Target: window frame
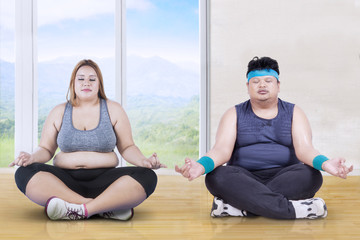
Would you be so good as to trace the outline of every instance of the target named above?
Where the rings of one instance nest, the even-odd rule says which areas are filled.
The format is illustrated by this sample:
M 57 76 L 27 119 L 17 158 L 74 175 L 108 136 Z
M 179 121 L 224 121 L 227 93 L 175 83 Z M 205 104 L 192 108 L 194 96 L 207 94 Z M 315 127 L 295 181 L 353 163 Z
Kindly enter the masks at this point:
M 37 123 L 38 119 L 37 80 L 37 46 L 36 48 L 37 25 L 36 10 L 36 0 L 16 0 L 15 5 L 15 44 L 16 48 L 15 59 L 15 158 L 19 153 L 20 151 L 33 152 L 37 146 L 37 132 L 38 128 Z
M 38 67 L 37 50 L 37 0 L 16 0 L 15 5 L 15 16 L 16 20 L 15 29 L 16 56 L 15 65 L 15 157 L 22 151 L 32 152 L 38 147 L 38 76 L 37 71 Z M 200 70 L 200 97 L 199 122 L 200 126 L 199 135 L 199 155 L 202 156 L 209 150 L 209 58 L 209 0 L 199 0 Z M 126 13 L 126 0 L 115 1 L 115 66 L 119 66 L 115 70 L 115 100 L 125 106 L 126 104 Z M 125 166 L 126 162 L 122 159 L 120 165 Z

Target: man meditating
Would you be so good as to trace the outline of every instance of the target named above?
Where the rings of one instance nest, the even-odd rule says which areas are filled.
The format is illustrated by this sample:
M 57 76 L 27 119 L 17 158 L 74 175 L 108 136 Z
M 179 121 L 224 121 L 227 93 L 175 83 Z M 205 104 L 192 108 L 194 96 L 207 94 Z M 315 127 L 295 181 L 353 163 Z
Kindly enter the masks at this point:
M 327 210 L 324 200 L 320 198 L 312 198 L 322 185 L 322 177 L 321 170 L 338 177 L 346 178 L 348 173 L 353 170 L 353 166 L 347 167 L 344 158 L 328 158 L 317 151 L 312 144 L 312 135 L 310 125 L 305 114 L 298 106 L 279 99 L 278 95 L 280 88 L 278 61 L 268 57 L 255 57 L 248 63 L 247 80 L 247 86 L 250 99 L 233 107 L 226 111 L 221 120 L 217 132 L 215 145 L 206 155 L 197 161 L 187 158 L 184 165 L 180 168 L 176 166 L 176 170 L 191 181 L 206 172 L 206 186 L 214 198 L 211 217 L 238 216 L 261 216 L 279 219 L 293 219 L 304 218 L 308 219 L 323 218 L 327 216 Z

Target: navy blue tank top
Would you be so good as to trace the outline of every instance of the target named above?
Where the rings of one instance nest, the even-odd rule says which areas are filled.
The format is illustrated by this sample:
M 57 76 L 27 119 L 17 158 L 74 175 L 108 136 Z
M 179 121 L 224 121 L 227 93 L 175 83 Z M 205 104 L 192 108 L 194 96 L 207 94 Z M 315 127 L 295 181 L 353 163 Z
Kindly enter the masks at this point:
M 57 137 L 57 143 L 61 151 L 66 152 L 84 151 L 105 152 L 109 152 L 113 151 L 116 145 L 116 137 L 110 118 L 108 111 L 107 106 L 106 100 L 100 98 L 100 119 L 97 127 L 93 129 L 84 131 L 77 129 L 73 126 L 72 117 L 72 112 L 73 108 L 69 101 L 66 105 L 64 113 L 61 127 Z
M 296 156 L 292 140 L 292 121 L 294 106 L 295 105 L 278 99 L 278 113 L 276 117 L 272 119 L 263 119 L 255 115 L 253 111 L 249 100 L 235 106 L 237 115 L 237 137 L 233 152 L 228 165 L 232 165 L 239 166 L 251 171 L 279 167 L 283 167 L 298 163 L 300 163 Z

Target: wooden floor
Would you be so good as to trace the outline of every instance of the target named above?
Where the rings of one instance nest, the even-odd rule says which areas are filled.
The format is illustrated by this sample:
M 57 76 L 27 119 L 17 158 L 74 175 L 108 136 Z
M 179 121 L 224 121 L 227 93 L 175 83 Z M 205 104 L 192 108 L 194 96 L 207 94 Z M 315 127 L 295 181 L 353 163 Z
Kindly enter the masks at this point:
M 249 239 L 360 239 L 360 176 L 353 176 L 345 180 L 329 176 L 325 177 L 323 186 L 318 195 L 325 199 L 328 207 L 328 215 L 327 219 L 307 220 L 274 220 L 261 217 L 251 218 L 237 218 L 231 217 L 214 219 L 209 216 L 209 212 L 212 202 L 212 196 L 208 193 L 204 184 L 204 178 L 189 182 L 179 176 L 159 176 L 158 186 L 154 194 L 136 209 L 134 218 L 130 221 L 126 222 L 102 219 L 94 219 L 78 221 L 50 221 L 44 213 L 44 209 L 28 200 L 17 188 L 13 180 L 13 175 L 4 173 L 0 175 L 0 239 L 135 239 Z

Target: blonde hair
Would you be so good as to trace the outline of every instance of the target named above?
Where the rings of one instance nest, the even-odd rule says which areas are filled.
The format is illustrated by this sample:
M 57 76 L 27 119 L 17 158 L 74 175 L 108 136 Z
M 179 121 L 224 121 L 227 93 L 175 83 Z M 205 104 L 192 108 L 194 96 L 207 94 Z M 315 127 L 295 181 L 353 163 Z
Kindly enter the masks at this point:
M 99 90 L 98 94 L 99 98 L 103 98 L 103 99 L 107 100 L 107 98 L 104 90 L 103 79 L 101 71 L 98 65 L 93 61 L 89 59 L 84 59 L 77 63 L 77 64 L 74 68 L 71 75 L 69 87 L 67 93 L 66 99 L 74 106 L 76 106 L 76 100 L 75 102 L 76 97 L 75 90 L 75 80 L 77 72 L 82 66 L 88 66 L 92 67 L 95 71 L 97 75 L 97 77 L 99 81 Z

